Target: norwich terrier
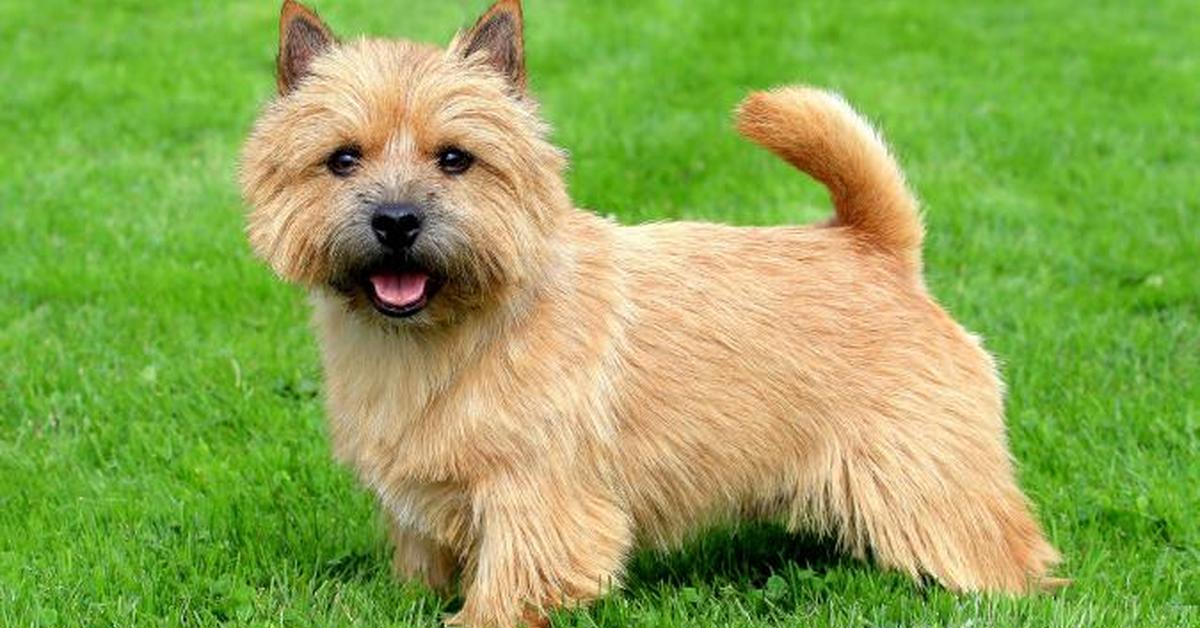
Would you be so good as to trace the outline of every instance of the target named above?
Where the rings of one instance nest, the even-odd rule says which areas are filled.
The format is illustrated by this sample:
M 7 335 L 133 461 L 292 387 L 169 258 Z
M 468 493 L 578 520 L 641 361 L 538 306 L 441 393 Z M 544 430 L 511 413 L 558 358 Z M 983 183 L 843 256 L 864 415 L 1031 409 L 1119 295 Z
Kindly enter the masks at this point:
M 311 10 L 287 0 L 282 10 L 276 98 L 263 112 L 244 149 L 241 174 L 253 249 L 284 279 L 309 290 L 320 336 L 334 449 L 377 494 L 391 523 L 396 573 L 443 590 L 459 578 L 466 601 L 451 623 L 500 626 L 544 622 L 548 610 L 587 602 L 619 583 L 627 558 L 637 546 L 672 547 L 703 526 L 752 518 L 780 521 L 789 529 L 827 535 L 850 554 L 957 591 L 1024 592 L 1060 582 L 1046 575 L 1057 560 L 1015 482 L 1003 424 L 1002 385 L 990 355 L 933 300 L 923 283 L 920 251 L 923 231 L 915 200 L 879 135 L 838 96 L 803 86 L 752 94 L 737 110 L 738 131 L 829 187 L 836 215 L 824 225 L 746 229 L 694 222 L 623 226 L 572 205 L 563 176 L 567 163 L 526 87 L 520 2 L 501 0 L 444 49 L 410 42 L 367 39 L 339 42 Z

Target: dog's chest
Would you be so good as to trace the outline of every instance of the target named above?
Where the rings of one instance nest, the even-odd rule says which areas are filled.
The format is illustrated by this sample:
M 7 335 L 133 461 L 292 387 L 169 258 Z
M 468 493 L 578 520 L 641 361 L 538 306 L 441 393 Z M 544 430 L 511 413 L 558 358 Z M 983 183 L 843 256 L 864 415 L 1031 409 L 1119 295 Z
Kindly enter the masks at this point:
M 327 406 L 332 442 L 336 457 L 354 468 L 362 481 L 376 492 L 397 516 L 423 528 L 418 513 L 437 512 L 436 519 L 457 508 L 480 469 L 479 438 L 474 438 L 471 417 L 492 415 L 493 406 L 481 399 L 480 386 L 454 382 L 463 351 L 433 351 L 395 336 L 382 335 L 349 319 L 341 309 L 328 301 L 315 299 L 325 375 Z
M 470 404 L 469 395 L 447 394 L 437 381 L 421 375 L 419 368 L 382 365 L 376 370 L 327 368 L 328 401 L 331 429 L 335 455 L 355 467 L 366 483 L 378 490 L 401 485 L 420 487 L 424 483 L 461 481 L 465 479 L 460 472 L 465 440 L 449 438 L 446 432 L 460 422 Z
M 459 395 L 446 395 L 435 383 L 410 371 L 377 362 L 379 369 L 345 368 L 327 368 L 328 399 L 332 440 L 336 457 L 353 467 L 362 482 L 375 492 L 398 526 L 447 543 L 456 543 L 465 537 L 470 516 L 470 468 L 464 461 L 472 458 L 462 439 L 447 438 L 444 429 L 464 413 L 463 402 Z

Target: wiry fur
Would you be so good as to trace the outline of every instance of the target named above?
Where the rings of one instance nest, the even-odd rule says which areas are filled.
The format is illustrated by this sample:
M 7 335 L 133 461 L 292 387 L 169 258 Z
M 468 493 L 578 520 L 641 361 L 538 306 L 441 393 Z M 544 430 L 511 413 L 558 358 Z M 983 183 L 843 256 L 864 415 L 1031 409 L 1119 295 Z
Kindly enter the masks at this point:
M 545 608 L 588 601 L 619 582 L 626 557 L 637 544 L 671 547 L 702 526 L 749 517 L 779 519 L 791 529 L 829 534 L 847 551 L 916 577 L 929 574 L 948 589 L 1020 592 L 1048 583 L 1047 571 L 1057 560 L 1016 485 L 1003 426 L 1002 389 L 993 360 L 926 292 L 920 274 L 921 223 L 901 173 L 874 131 L 838 97 L 808 87 L 753 94 L 738 110 L 739 130 L 831 188 L 837 217 L 821 226 L 738 229 L 710 224 L 676 223 L 623 227 L 571 206 L 563 181 L 564 155 L 550 144 L 532 99 L 515 82 L 510 56 L 471 52 L 469 31 L 445 51 L 404 42 L 361 40 L 335 46 L 313 59 L 309 73 L 267 108 L 245 148 L 241 180 L 251 212 L 248 234 L 256 250 L 283 278 L 310 288 L 322 347 L 334 448 L 378 494 L 392 521 L 396 572 L 444 588 L 459 571 L 467 600 L 455 621 L 476 626 L 539 620 Z M 417 318 L 400 323 L 379 316 L 356 294 L 340 288 L 370 244 L 364 206 L 382 199 L 419 200 L 429 212 L 424 259 L 447 274 L 447 286 Z M 475 152 L 480 163 L 467 174 L 450 180 L 431 166 L 431 152 L 450 142 Z M 320 166 L 328 152 L 349 141 L 363 147 L 365 168 L 352 179 L 333 179 Z M 492 9 L 519 21 L 517 2 L 506 0 Z

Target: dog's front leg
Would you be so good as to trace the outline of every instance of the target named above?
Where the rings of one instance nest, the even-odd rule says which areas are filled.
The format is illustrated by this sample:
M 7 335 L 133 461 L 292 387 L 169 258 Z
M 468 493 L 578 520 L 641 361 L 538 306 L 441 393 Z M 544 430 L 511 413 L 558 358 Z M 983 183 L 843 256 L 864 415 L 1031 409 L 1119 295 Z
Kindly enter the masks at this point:
M 454 625 L 483 626 L 546 625 L 547 612 L 557 607 L 574 606 L 593 599 L 617 584 L 632 540 L 629 517 L 611 492 L 601 484 L 547 471 L 540 478 L 506 478 L 480 487 L 475 496 L 477 541 L 464 574 L 466 599 L 462 611 L 447 622 Z
M 448 592 L 457 566 L 455 558 L 449 548 L 397 522 L 394 516 L 389 516 L 389 535 L 393 544 L 393 571 L 397 578 L 408 581 L 414 580 L 422 582 L 434 590 L 443 594 Z

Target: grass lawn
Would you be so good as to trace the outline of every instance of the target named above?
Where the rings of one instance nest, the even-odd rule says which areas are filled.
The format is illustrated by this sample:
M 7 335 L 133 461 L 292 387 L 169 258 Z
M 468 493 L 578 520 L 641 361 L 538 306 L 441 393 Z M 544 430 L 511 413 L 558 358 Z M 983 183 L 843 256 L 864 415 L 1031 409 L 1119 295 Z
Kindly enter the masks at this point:
M 576 202 L 631 222 L 682 217 L 751 225 L 809 221 L 827 212 L 823 190 L 731 132 L 728 112 L 748 89 L 800 81 L 836 88 L 883 126 L 925 204 L 928 280 L 935 294 L 1002 359 L 1009 388 L 1008 425 L 1022 480 L 1076 584 L 1055 597 L 1015 600 L 918 589 L 899 577 L 840 557 L 826 545 L 759 526 L 704 536 L 677 555 L 638 555 L 627 588 L 591 609 L 557 616 L 563 626 L 876 624 L 1195 625 L 1200 621 L 1200 50 L 1200 6 L 1192 0 L 1134 2 L 879 2 L 676 0 L 629 2 L 530 0 L 527 8 L 530 79 L 561 144 L 573 153 L 571 184 Z M 237 151 L 260 105 L 272 94 L 276 2 L 18 0 L 0 3 L 0 469 L 0 625 L 195 623 L 432 625 L 448 605 L 423 589 L 390 580 L 386 539 L 370 497 L 330 457 L 322 412 L 319 367 L 303 294 L 279 283 L 248 252 L 234 175 Z M 443 42 L 484 7 L 483 0 L 322 0 L 317 7 L 342 34 L 374 33 Z

